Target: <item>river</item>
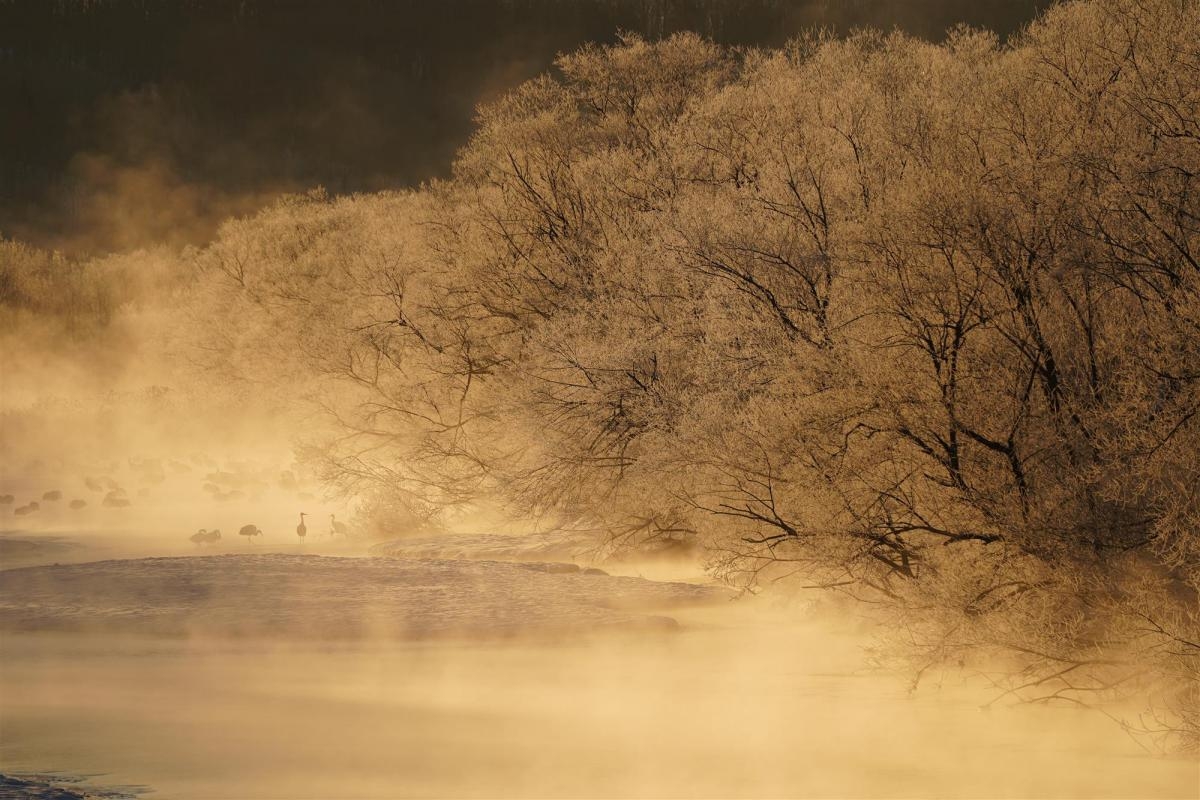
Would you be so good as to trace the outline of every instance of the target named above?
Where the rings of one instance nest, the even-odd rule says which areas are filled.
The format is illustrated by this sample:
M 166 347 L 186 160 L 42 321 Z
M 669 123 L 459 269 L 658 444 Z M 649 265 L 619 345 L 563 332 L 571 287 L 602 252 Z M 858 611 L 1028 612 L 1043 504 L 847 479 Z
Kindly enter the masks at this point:
M 5 633 L 0 670 L 0 771 L 10 774 L 60 772 L 87 775 L 94 784 L 148 786 L 150 798 L 604 797 L 1017 798 L 1195 798 L 1200 785 L 1196 761 L 1149 756 L 1104 717 L 1090 712 L 1025 706 L 980 707 L 991 695 L 953 675 L 912 695 L 905 680 L 863 670 L 860 631 L 812 620 L 730 604 L 681 612 L 678 631 L 561 634 L 508 640 L 362 641 L 333 645 L 282 641 L 259 643 L 83 634 Z

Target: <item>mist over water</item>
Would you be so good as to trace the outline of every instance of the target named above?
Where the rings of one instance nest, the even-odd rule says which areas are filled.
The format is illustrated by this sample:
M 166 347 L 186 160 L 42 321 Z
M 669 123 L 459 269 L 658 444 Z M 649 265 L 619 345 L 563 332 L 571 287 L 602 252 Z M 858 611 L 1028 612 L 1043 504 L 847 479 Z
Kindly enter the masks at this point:
M 1195 20 L 1194 8 L 1161 0 L 1087 0 L 1019 38 L 1043 3 L 719 0 L 370 2 L 0 2 L 0 120 L 0 197 L 0 774 L 102 797 L 227 798 L 457 797 L 1198 798 L 1196 734 L 1195 547 L 1197 293 L 1194 268 L 1194 101 L 1173 15 Z M 1179 116 L 1131 124 L 1143 101 Z M 1049 266 L 1021 248 L 1033 229 Z M 1066 74 L 1050 109 L 1044 87 Z
M 660 610 L 678 621 L 680 629 L 604 633 L 578 617 L 565 629 L 494 636 L 506 595 L 503 589 L 477 610 L 478 632 L 433 639 L 214 638 L 208 634 L 163 638 L 114 632 L 0 633 L 0 772 L 21 776 L 61 773 L 86 776 L 83 786 L 148 788 L 148 797 L 192 798 L 589 797 L 976 797 L 1114 798 L 1195 796 L 1196 763 L 1148 754 L 1098 712 L 996 703 L 1000 691 L 968 673 L 940 673 L 910 692 L 911 676 L 878 670 L 864 656 L 876 639 L 870 623 L 841 607 L 775 597 L 724 599 L 700 608 Z M 25 500 L 59 486 L 64 500 L 44 503 L 39 514 L 8 520 L 0 540 L 40 542 L 39 549 L 0 549 L 3 568 L 112 559 L 283 553 L 362 558 L 371 542 L 325 537 L 327 513 L 354 519 L 343 498 L 329 498 L 286 446 L 288 431 L 270 425 L 268 416 L 220 426 L 216 417 L 170 428 L 175 408 L 127 415 L 141 400 L 111 401 L 117 410 L 33 404 L 7 414 L 5 467 L 0 488 Z M 244 576 L 264 597 L 245 606 L 246 619 L 288 605 L 344 616 L 347 598 L 339 589 L 258 577 Z M 708 582 L 698 560 L 604 563 L 612 574 Z M 85 481 L 100 476 L 127 488 L 129 507 L 107 507 Z M 221 542 L 201 546 L 187 539 L 199 527 L 223 530 Z M 203 486 L 214 473 L 226 473 L 220 491 L 246 494 L 221 501 Z M 302 545 L 294 534 L 296 513 L 309 510 L 312 533 Z M 242 541 L 235 531 L 252 520 L 267 533 L 260 541 Z M 541 596 L 548 606 L 567 585 Z M 77 497 L 89 501 L 84 510 L 67 507 Z M 45 427 L 32 428 L 34 413 L 45 415 Z
M 860 638 L 838 626 L 742 607 L 689 613 L 684 631 L 670 636 L 572 635 L 567 640 L 393 645 L 378 642 L 317 648 L 301 643 L 268 648 L 197 641 L 180 645 L 117 639 L 102 644 L 51 637 L 7 637 L 4 669 L 5 769 L 16 772 L 71 768 L 102 784 L 148 784 L 164 797 L 1000 797 L 1109 798 L 1194 796 L 1195 762 L 1155 760 L 1139 753 L 1119 731 L 1084 713 L 1000 706 L 981 710 L 985 693 L 950 676 L 940 689 L 909 694 L 901 679 L 861 671 Z

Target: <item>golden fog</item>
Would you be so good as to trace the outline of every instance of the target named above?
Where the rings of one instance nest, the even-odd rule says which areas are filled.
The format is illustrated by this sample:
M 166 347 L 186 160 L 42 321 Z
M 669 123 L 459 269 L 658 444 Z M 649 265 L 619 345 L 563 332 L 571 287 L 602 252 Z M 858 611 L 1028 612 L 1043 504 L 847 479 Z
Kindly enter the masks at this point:
M 1200 330 L 1200 5 L 1172 0 L 1088 0 L 1057 5 L 1013 38 L 961 27 L 936 44 L 896 32 L 810 33 L 775 49 L 727 46 L 690 33 L 575 48 L 545 73 L 485 102 L 446 176 L 404 192 L 220 195 L 150 164 L 109 174 L 102 226 L 114 253 L 90 256 L 0 239 L 0 792 L 129 797 L 1197 797 L 1200 686 Z M 213 235 L 174 224 L 228 213 Z

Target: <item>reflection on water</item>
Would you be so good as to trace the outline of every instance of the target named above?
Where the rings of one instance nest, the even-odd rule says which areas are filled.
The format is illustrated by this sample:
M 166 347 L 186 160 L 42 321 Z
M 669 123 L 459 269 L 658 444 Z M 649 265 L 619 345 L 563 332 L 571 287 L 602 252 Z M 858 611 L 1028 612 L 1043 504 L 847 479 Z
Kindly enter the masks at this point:
M 266 646 L 5 635 L 0 670 L 0 770 L 11 772 L 62 770 L 104 775 L 104 783 L 150 784 L 162 798 L 491 797 L 1196 797 L 1196 763 L 1147 757 L 1115 727 L 1083 712 L 1023 707 L 979 711 L 979 696 L 962 687 L 908 696 L 902 681 L 858 673 L 854 636 L 768 621 L 747 622 L 739 611 L 698 611 L 682 633 L 585 637 L 555 641 L 364 644 L 339 648 Z

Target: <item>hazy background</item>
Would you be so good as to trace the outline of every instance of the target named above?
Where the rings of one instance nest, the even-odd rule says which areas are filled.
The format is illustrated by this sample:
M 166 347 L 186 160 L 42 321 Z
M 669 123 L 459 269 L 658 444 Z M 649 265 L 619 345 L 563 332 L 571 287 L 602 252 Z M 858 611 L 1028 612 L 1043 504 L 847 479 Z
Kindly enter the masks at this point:
M 588 42 L 612 42 L 620 29 L 655 37 L 691 29 L 722 43 L 777 46 L 804 29 L 823 25 L 843 32 L 857 26 L 896 27 L 933 40 L 961 22 L 1009 35 L 1031 19 L 1047 0 L 394 0 L 0 0 L 0 236 L 79 253 L 109 252 L 163 242 L 173 245 L 206 242 L 222 219 L 259 208 L 273 195 L 322 185 L 335 194 L 411 185 L 446 173 L 453 154 L 468 138 L 476 105 L 549 68 L 555 55 Z

